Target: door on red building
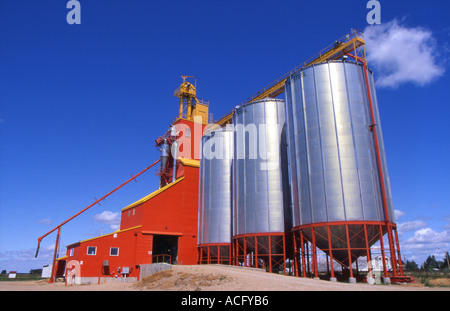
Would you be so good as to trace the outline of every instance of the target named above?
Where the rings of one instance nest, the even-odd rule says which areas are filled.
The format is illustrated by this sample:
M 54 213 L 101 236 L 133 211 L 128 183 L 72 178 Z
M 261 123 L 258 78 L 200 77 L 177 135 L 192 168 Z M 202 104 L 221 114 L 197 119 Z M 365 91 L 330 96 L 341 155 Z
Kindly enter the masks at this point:
M 153 256 L 153 263 L 158 262 L 165 262 L 171 264 L 176 264 L 177 262 L 178 236 L 164 235 L 153 235 L 153 248 L 152 252 Z

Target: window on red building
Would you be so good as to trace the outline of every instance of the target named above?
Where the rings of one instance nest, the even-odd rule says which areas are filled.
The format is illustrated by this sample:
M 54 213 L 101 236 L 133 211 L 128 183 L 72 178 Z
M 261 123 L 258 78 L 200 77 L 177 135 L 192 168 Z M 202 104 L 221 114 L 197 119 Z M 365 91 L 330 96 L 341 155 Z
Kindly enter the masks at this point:
M 93 246 L 88 246 L 87 251 L 87 255 L 96 255 L 96 253 L 97 247 Z
M 110 256 L 118 256 L 119 254 L 119 248 L 117 247 L 111 247 L 110 250 Z

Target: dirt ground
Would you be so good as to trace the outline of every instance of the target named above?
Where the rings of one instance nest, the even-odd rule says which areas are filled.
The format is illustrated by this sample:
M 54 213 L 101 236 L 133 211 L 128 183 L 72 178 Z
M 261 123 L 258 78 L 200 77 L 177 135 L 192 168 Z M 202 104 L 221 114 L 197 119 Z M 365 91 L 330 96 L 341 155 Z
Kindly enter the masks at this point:
M 428 287 L 418 284 L 398 285 L 371 285 L 359 283 L 355 284 L 309 279 L 273 274 L 253 269 L 229 266 L 211 265 L 195 265 L 191 266 L 175 266 L 170 270 L 159 272 L 136 283 L 112 283 L 66 286 L 62 283 L 49 284 L 45 281 L 18 281 L 0 282 L 0 291 L 450 291 L 450 287 Z

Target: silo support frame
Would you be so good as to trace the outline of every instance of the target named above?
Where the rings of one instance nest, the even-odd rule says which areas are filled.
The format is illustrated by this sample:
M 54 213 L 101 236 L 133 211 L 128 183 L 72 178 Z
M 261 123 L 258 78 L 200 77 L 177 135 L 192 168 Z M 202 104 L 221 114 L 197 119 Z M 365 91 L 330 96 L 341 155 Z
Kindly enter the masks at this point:
M 277 267 L 283 267 L 283 273 L 286 274 L 286 260 L 288 259 L 286 253 L 286 237 L 284 233 L 256 233 L 254 234 L 246 234 L 233 237 L 233 265 L 240 266 L 258 268 L 262 268 L 269 272 L 273 272 L 278 273 Z
M 412 278 L 404 276 L 396 227 L 394 223 L 371 221 L 345 221 L 341 222 L 320 223 L 297 226 L 292 230 L 294 257 L 294 276 L 319 278 L 319 271 L 322 277 L 336 279 L 335 265 L 341 265 L 344 278 L 348 277 L 362 279 L 373 277 L 374 271 L 372 264 L 374 257 L 372 252 L 381 253 L 379 257 L 382 261 L 382 273 L 384 277 L 389 277 L 392 282 L 411 282 Z M 358 266 L 359 257 L 367 257 L 367 266 L 364 271 L 367 275 L 361 275 Z M 319 267 L 319 258 L 318 251 L 326 256 L 326 277 L 323 272 Z M 390 265 L 387 261 L 386 254 L 390 254 Z M 356 264 L 355 272 L 352 264 Z M 389 229 L 390 235 L 393 239 L 389 238 Z M 379 246 L 375 244 L 379 241 Z M 388 237 L 386 242 L 385 235 Z
M 219 264 L 232 265 L 232 247 L 231 243 L 218 243 L 216 244 L 208 244 L 198 245 L 198 264 Z

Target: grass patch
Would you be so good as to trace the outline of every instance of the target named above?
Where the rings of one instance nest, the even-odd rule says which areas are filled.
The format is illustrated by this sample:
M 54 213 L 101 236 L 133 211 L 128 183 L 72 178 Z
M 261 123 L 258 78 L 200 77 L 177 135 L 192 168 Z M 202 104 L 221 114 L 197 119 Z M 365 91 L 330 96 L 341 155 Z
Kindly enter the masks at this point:
M 409 272 L 405 273 L 412 276 L 415 278 L 416 282 L 429 287 L 450 287 L 450 274 L 447 272 L 429 272 L 419 271 L 417 272 L 413 272 L 407 273 Z
M 42 275 L 37 274 L 21 273 L 17 273 L 16 276 L 16 278 L 10 278 L 9 279 L 8 274 L 0 274 L 0 281 L 32 281 L 45 280 L 40 276 Z
M 429 286 L 444 287 L 450 287 L 450 278 L 435 278 L 437 279 L 433 279 L 429 280 Z

